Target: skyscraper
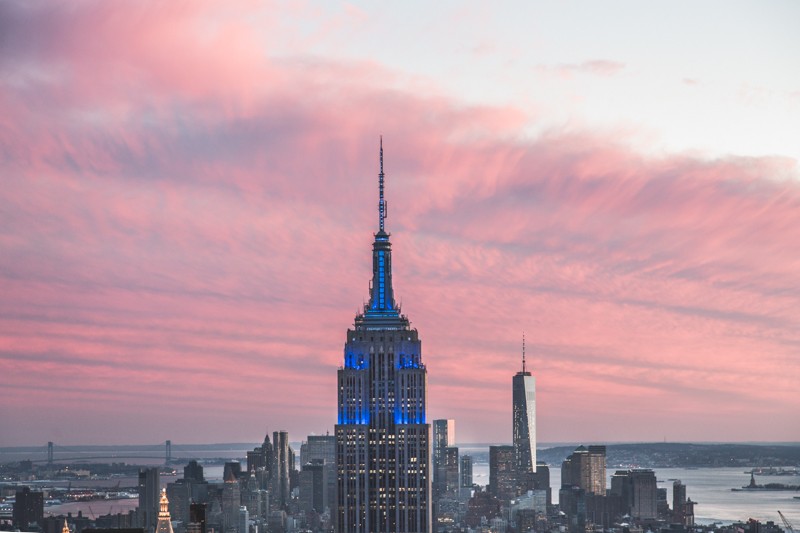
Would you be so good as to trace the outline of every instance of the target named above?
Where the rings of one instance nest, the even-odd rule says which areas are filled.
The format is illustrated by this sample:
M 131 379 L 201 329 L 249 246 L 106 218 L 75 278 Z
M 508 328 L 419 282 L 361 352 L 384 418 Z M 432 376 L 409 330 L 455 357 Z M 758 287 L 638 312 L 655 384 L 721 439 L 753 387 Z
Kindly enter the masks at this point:
M 13 524 L 23 531 L 36 524 L 43 519 L 44 503 L 44 494 L 40 491 L 31 491 L 29 487 L 24 487 L 16 492 L 12 513 Z
M 432 449 L 433 447 L 432 461 L 432 492 L 434 500 L 440 497 L 446 490 L 445 483 L 445 464 L 444 455 L 446 448 L 454 446 L 455 442 L 455 421 L 452 419 L 438 419 L 433 421 L 432 428 L 433 434 Z
M 144 529 L 146 533 L 151 533 L 155 530 L 158 520 L 158 515 L 160 507 L 160 473 L 157 467 L 140 469 L 138 478 L 139 504 L 138 508 L 139 516 L 139 523 Z
M 489 492 L 501 501 L 506 502 L 516 497 L 518 492 L 517 485 L 517 478 L 515 468 L 515 459 L 513 446 L 501 445 L 503 446 L 489 446 L 490 475 Z
M 291 490 L 290 483 L 290 473 L 294 467 L 294 453 L 289 444 L 288 431 L 275 431 L 273 434 L 273 452 L 274 454 L 270 488 L 271 495 L 270 497 L 275 509 L 284 509 L 289 503 Z
M 590 445 L 588 449 L 581 445 L 562 463 L 562 485 L 577 486 L 589 493 L 600 495 L 605 495 L 606 491 L 606 447 L 602 445 Z
M 373 273 L 369 301 L 355 318 L 353 328 L 348 330 L 344 350 L 344 365 L 338 371 L 338 422 L 336 426 L 338 499 L 337 527 L 340 533 L 415 532 L 422 533 L 431 531 L 430 425 L 426 423 L 426 370 L 421 361 L 421 344 L 417 332 L 395 302 L 392 283 L 391 243 L 385 228 L 387 206 L 384 196 L 383 148 L 381 140 L 379 181 L 378 230 L 374 235 L 372 258 Z
M 536 433 L 535 410 L 535 378 L 526 370 L 525 349 L 525 340 L 523 335 L 522 352 L 522 369 L 512 379 L 513 427 L 513 441 L 515 468 L 517 474 L 519 489 L 526 490 L 533 487 L 529 478 L 536 470 Z
M 460 463 L 461 461 L 460 486 L 463 488 L 472 488 L 473 484 L 473 462 L 472 457 L 468 455 L 463 455 L 465 456 L 461 456 Z

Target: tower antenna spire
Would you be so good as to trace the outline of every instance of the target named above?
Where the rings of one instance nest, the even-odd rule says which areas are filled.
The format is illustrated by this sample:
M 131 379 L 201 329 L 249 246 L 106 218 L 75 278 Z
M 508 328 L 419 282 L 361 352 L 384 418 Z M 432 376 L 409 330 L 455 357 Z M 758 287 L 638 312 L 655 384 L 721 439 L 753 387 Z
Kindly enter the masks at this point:
M 525 335 L 523 330 L 522 339 L 522 372 L 525 373 L 526 371 L 525 347 Z
M 384 181 L 385 175 L 384 175 L 382 135 L 380 137 L 380 149 L 379 153 L 380 159 L 379 188 L 379 231 L 384 233 L 385 219 L 387 216 L 386 202 L 384 199 Z

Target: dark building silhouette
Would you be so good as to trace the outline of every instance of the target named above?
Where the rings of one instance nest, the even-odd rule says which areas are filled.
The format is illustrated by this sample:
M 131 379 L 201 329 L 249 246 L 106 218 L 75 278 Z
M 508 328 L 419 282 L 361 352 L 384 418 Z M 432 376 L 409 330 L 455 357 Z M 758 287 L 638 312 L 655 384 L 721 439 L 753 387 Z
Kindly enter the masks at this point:
M 459 484 L 459 448 L 454 446 L 449 446 L 444 449 L 442 456 L 443 463 L 441 468 L 443 476 L 443 486 L 445 494 L 454 495 L 458 492 Z
M 465 518 L 465 523 L 472 528 L 477 528 L 484 519 L 488 521 L 501 515 L 501 502 L 489 493 L 481 490 L 477 490 L 468 502 Z
M 680 480 L 673 481 L 673 505 L 672 509 L 674 522 L 682 525 L 689 526 L 694 525 L 694 502 L 687 498 L 686 487 Z
M 186 529 L 186 533 L 206 533 L 206 503 L 191 503 L 190 505 L 189 520 Z
M 191 460 L 184 468 L 184 479 L 192 482 L 201 483 L 205 481 L 204 477 L 204 473 L 203 466 L 199 464 L 196 460 Z
M 584 533 L 586 529 L 586 491 L 576 485 L 570 485 L 562 484 L 559 494 L 559 508 L 566 515 L 568 529 L 570 533 Z
M 502 446 L 490 446 L 489 451 L 490 478 L 489 489 L 490 494 L 497 498 L 503 503 L 515 498 L 518 494 L 516 469 L 516 465 L 513 446 L 504 445 Z
M 537 462 L 536 470 L 530 478 L 531 482 L 527 488 L 530 490 L 546 490 L 546 505 L 552 505 L 552 491 L 550 483 L 550 473 L 549 466 L 543 462 Z
M 225 462 L 223 470 L 223 479 L 227 480 L 231 478 L 238 480 L 244 476 L 242 471 L 241 464 L 239 461 L 229 461 Z
M 611 493 L 620 496 L 623 510 L 633 518 L 637 520 L 655 520 L 657 516 L 657 489 L 655 473 L 649 469 L 634 469 L 630 470 L 617 470 L 611 480 Z
M 335 435 L 319 435 L 321 436 L 309 435 L 305 443 L 301 445 L 301 465 L 321 461 L 326 471 L 325 477 L 327 486 L 325 490 L 325 497 L 326 499 L 324 507 L 326 507 L 335 515 L 337 502 L 336 497 L 337 478 L 336 461 L 336 439 Z
M 327 476 L 328 472 L 325 467 L 324 460 L 316 459 L 303 465 L 300 474 L 300 508 L 307 513 L 323 513 L 326 506 L 328 483 Z
M 24 530 L 38 523 L 43 519 L 44 513 L 44 497 L 42 492 L 38 491 L 31 491 L 30 487 L 24 487 L 20 490 L 16 491 L 12 512 L 12 520 L 14 525 L 20 529 Z
M 471 488 L 473 485 L 473 462 L 472 457 L 468 455 L 463 455 L 460 460 L 461 464 L 460 481 L 460 486 L 463 488 Z
M 139 524 L 145 531 L 145 533 L 153 533 L 157 525 L 158 519 L 160 496 L 160 476 L 158 467 L 140 469 L 138 479 L 139 505 L 138 509 L 139 515 Z
M 374 235 L 372 255 L 372 278 L 369 301 L 355 318 L 353 328 L 348 330 L 344 350 L 344 365 L 338 371 L 338 422 L 336 426 L 338 483 L 338 531 L 350 533 L 407 532 L 428 533 L 432 528 L 430 448 L 431 431 L 426 419 L 426 370 L 421 360 L 421 344 L 417 332 L 395 302 L 392 281 L 392 258 L 390 236 L 385 230 L 386 204 L 384 197 L 383 151 L 381 142 L 380 154 L 378 231 Z
M 189 518 L 189 506 L 192 500 L 191 482 L 183 478 L 167 484 L 166 489 L 166 493 L 169 504 L 169 512 L 172 519 L 183 523 L 187 523 Z
M 614 494 L 608 494 L 600 495 L 588 492 L 585 494 L 586 520 L 587 524 L 609 528 L 613 526 L 617 518 L 624 514 L 621 497 Z

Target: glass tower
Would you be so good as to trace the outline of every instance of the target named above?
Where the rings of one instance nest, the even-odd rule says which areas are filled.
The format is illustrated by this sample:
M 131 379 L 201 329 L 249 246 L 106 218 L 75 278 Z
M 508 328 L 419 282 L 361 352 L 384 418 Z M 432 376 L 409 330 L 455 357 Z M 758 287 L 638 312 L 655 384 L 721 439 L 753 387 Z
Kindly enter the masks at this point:
M 384 198 L 383 150 L 381 140 L 379 184 L 379 222 L 372 249 L 373 272 L 369 301 L 355 318 L 353 328 L 348 330 L 344 348 L 344 365 L 338 369 L 338 422 L 335 429 L 337 453 L 337 528 L 340 533 L 413 532 L 423 533 L 431 531 L 430 500 L 431 488 L 430 465 L 430 426 L 426 420 L 426 370 L 421 361 L 421 344 L 417 332 L 395 302 L 392 284 L 390 235 L 385 231 L 387 204 Z
M 525 341 L 523 335 L 522 356 L 522 370 L 512 377 L 513 429 L 513 443 L 515 467 L 521 489 L 527 488 L 529 475 L 536 472 L 536 433 L 535 410 L 535 377 L 526 369 L 525 352 Z

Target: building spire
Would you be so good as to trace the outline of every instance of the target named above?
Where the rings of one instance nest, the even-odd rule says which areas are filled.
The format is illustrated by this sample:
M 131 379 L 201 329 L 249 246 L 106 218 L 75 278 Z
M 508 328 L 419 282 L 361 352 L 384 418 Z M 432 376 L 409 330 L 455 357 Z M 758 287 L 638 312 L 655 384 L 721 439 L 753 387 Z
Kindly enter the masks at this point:
M 370 301 L 366 308 L 367 314 L 372 316 L 395 317 L 399 316 L 399 311 L 394 300 L 394 296 L 392 284 L 391 256 L 391 244 L 389 240 L 389 235 L 385 230 L 385 219 L 387 215 L 387 203 L 384 197 L 384 185 L 385 181 L 382 136 L 380 136 L 379 161 L 380 165 L 379 178 L 379 231 L 374 234 L 375 240 L 373 244 L 373 276 L 370 288 Z
M 385 177 L 384 172 L 383 157 L 382 134 L 380 137 L 380 142 L 379 157 L 380 161 L 379 184 L 379 231 L 384 233 L 385 227 L 385 219 L 387 216 L 387 204 L 384 198 L 384 179 Z
M 526 371 L 525 347 L 525 335 L 523 330 L 522 337 L 522 372 L 525 373 Z
M 168 507 L 169 503 L 166 493 L 166 488 L 161 488 L 161 495 L 159 504 L 160 508 L 157 525 L 154 533 L 174 533 L 171 523 L 171 518 Z

